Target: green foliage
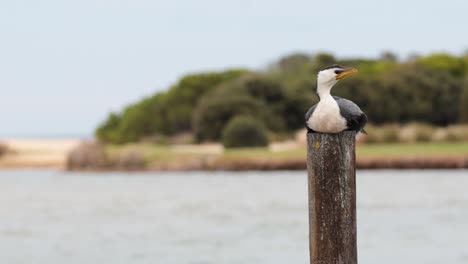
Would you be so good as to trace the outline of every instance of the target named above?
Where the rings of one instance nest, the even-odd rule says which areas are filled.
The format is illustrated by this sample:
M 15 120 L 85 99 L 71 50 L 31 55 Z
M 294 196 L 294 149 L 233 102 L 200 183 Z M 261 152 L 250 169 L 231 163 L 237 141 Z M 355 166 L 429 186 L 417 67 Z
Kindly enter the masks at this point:
M 256 119 L 249 116 L 237 116 L 231 119 L 223 131 L 222 136 L 222 141 L 225 148 L 253 147 L 268 146 L 268 141 L 267 132 L 261 121 Z
M 165 99 L 163 95 L 158 95 L 156 96 L 147 98 L 140 102 L 125 109 L 121 122 L 118 129 L 122 142 L 135 142 L 142 138 L 150 136 L 158 132 L 165 134 L 169 132 L 166 127 L 167 111 L 163 106 L 164 99 Z
M 97 138 L 104 142 L 121 143 L 133 142 L 158 134 L 166 135 L 170 133 L 170 127 L 167 120 L 167 114 L 168 110 L 165 101 L 165 94 L 160 94 L 146 98 L 139 102 L 129 106 L 120 114 L 111 113 L 106 121 L 97 129 L 96 134 Z
M 102 125 L 97 128 L 96 132 L 96 136 L 101 140 L 107 142 L 118 142 L 118 131 L 122 117 L 119 115 L 115 113 L 110 113 L 107 119 Z
M 460 119 L 461 123 L 468 123 L 468 77 L 466 77 L 464 82 L 460 98 Z
M 192 130 L 191 123 L 192 112 L 200 98 L 206 93 L 212 90 L 221 83 L 238 78 L 238 77 L 248 72 L 245 70 L 238 69 L 217 73 L 192 74 L 184 77 L 174 86 L 170 88 L 167 94 L 167 106 L 178 106 L 176 107 L 171 107 L 171 111 L 168 111 L 168 116 L 167 116 L 170 128 L 173 133 L 178 133 Z
M 443 53 L 437 53 L 429 56 L 420 58 L 419 62 L 424 65 L 440 71 L 446 71 L 456 76 L 462 76 L 466 70 L 466 66 L 464 62 L 463 58 L 458 58 L 458 57 Z
M 312 62 L 312 59 L 310 55 L 301 53 L 295 53 L 297 54 L 292 54 L 284 57 L 279 60 L 276 64 L 276 68 L 280 71 L 285 72 L 291 72 L 295 71 L 300 70 L 306 65 Z
M 331 65 L 335 64 L 337 61 L 335 57 L 331 54 L 325 53 L 319 53 L 315 55 L 314 59 L 314 63 L 316 67 L 316 70 L 319 71 L 319 70 Z
M 262 103 L 265 107 L 266 114 L 264 122 L 270 129 L 277 132 L 286 131 L 295 131 L 303 126 L 303 115 L 307 110 L 310 105 L 312 93 L 306 96 L 298 91 L 289 89 L 271 77 L 263 74 L 252 74 L 244 76 L 217 89 L 216 95 L 229 96 L 229 94 L 238 93 L 246 95 L 255 99 Z
M 303 116 L 309 107 L 316 103 L 316 75 L 319 70 L 334 63 L 359 69 L 359 74 L 348 78 L 333 88 L 333 94 L 353 100 L 367 113 L 370 121 L 376 124 L 420 122 L 435 125 L 448 125 L 460 122 L 468 122 L 468 81 L 463 84 L 463 80 L 468 78 L 468 56 L 454 56 L 447 54 L 435 54 L 423 57 L 417 56 L 402 62 L 392 53 L 384 52 L 379 59 L 365 59 L 359 58 L 337 59 L 332 54 L 322 53 L 312 55 L 301 53 L 292 54 L 279 59 L 262 72 L 250 72 L 242 69 L 186 75 L 166 92 L 161 92 L 128 106 L 120 113 L 113 113 L 96 129 L 96 136 L 104 142 L 122 143 L 161 138 L 171 138 L 181 135 L 193 135 L 198 142 L 220 140 L 224 129 L 233 116 L 250 115 L 264 124 L 267 129 L 275 134 L 287 135 L 304 126 Z M 392 141 L 394 136 L 393 129 L 389 128 L 381 133 L 383 139 L 369 139 L 377 141 Z M 427 140 L 427 135 L 420 134 L 420 140 Z
M 457 121 L 458 111 L 458 105 L 453 103 L 457 101 L 460 94 L 460 84 L 453 76 L 446 72 L 427 68 L 418 64 L 405 64 L 391 71 L 385 73 L 379 81 L 379 104 L 369 104 L 370 110 L 368 110 L 370 119 L 377 123 L 390 122 L 402 122 L 417 121 L 426 122 L 439 125 L 446 125 Z M 379 108 L 372 112 L 372 107 Z
M 162 92 L 146 98 L 125 108 L 121 114 L 111 113 L 108 118 L 96 131 L 96 136 L 101 140 L 106 142 L 119 143 L 135 142 L 147 138 L 152 137 L 172 135 L 192 130 L 191 123 L 191 118 L 193 110 L 200 97 L 221 83 L 239 77 L 247 72 L 244 70 L 230 70 L 224 72 L 214 73 L 192 74 L 183 78 L 166 93 Z
M 251 115 L 256 117 L 261 120 L 265 120 L 267 115 L 265 112 L 266 107 L 259 101 L 245 95 L 231 95 L 233 96 L 210 97 L 205 99 L 199 104 L 194 113 L 194 125 L 195 137 L 197 141 L 213 141 L 220 140 L 222 131 L 231 118 L 237 115 Z
M 243 114 L 248 114 L 253 115 L 260 120 L 271 130 L 277 133 L 294 131 L 302 127 L 304 122 L 303 118 L 304 114 L 310 106 L 310 101 L 308 97 L 294 91 L 289 91 L 279 83 L 273 79 L 265 75 L 259 74 L 249 74 L 230 82 L 225 83 L 212 92 L 205 95 L 201 100 L 194 112 L 193 123 L 196 138 L 198 141 L 213 140 L 219 140 L 223 129 L 232 116 Z

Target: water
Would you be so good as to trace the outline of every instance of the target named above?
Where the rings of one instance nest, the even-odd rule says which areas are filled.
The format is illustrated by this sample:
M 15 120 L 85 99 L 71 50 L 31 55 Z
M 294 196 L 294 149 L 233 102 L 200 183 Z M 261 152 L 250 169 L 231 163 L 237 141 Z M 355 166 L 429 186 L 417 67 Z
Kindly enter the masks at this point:
M 113 173 L 69 173 L 54 171 L 0 171 L 0 263 L 93 264 L 143 263 L 182 264 L 261 264 L 308 263 L 307 187 L 305 172 L 245 173 L 137 173 L 128 175 Z M 359 259 L 361 264 L 382 264 L 409 263 L 413 264 L 468 263 L 468 171 L 358 171 L 358 233 Z

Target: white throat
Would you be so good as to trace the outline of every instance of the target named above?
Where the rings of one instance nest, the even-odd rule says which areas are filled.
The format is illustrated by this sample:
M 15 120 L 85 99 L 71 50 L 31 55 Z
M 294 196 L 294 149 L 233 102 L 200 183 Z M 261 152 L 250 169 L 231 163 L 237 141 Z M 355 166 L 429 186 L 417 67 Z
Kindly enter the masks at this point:
M 319 95 L 320 99 L 320 100 L 325 99 L 331 97 L 331 90 L 335 83 L 331 82 L 327 83 L 318 82 L 317 85 L 317 94 Z

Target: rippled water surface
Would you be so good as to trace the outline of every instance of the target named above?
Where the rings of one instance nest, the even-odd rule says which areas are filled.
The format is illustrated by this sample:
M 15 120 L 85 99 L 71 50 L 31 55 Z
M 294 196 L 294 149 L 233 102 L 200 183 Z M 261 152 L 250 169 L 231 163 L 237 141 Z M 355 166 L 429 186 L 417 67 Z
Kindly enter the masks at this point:
M 308 263 L 307 189 L 305 172 L 187 173 L 68 173 L 56 171 L 0 171 L 0 263 L 93 264 L 119 263 L 204 264 L 279 264 Z M 360 264 L 380 264 L 409 263 L 413 264 L 468 263 L 468 171 L 358 171 L 358 243 Z

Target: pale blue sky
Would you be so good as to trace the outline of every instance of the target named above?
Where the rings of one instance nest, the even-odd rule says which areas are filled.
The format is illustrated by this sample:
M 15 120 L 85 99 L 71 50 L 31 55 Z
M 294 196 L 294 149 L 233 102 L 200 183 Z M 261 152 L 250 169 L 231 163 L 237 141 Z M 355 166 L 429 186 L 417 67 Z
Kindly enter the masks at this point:
M 155 91 L 165 89 L 184 73 L 239 66 L 259 69 L 282 55 L 298 51 L 310 52 L 329 51 L 341 56 L 378 56 L 383 50 L 393 50 L 402 57 L 414 52 L 424 54 L 435 51 L 446 51 L 459 54 L 468 48 L 467 14 L 468 0 L 429 1 L 387 0 L 320 1 L 304 0 L 275 1 L 271 0 L 243 0 L 231 1 L 209 0 L 178 1 L 136 0 L 81 0 L 77 1 L 51 0 L 0 0 L 0 136 L 19 136 L 91 135 L 95 127 L 108 113 Z

